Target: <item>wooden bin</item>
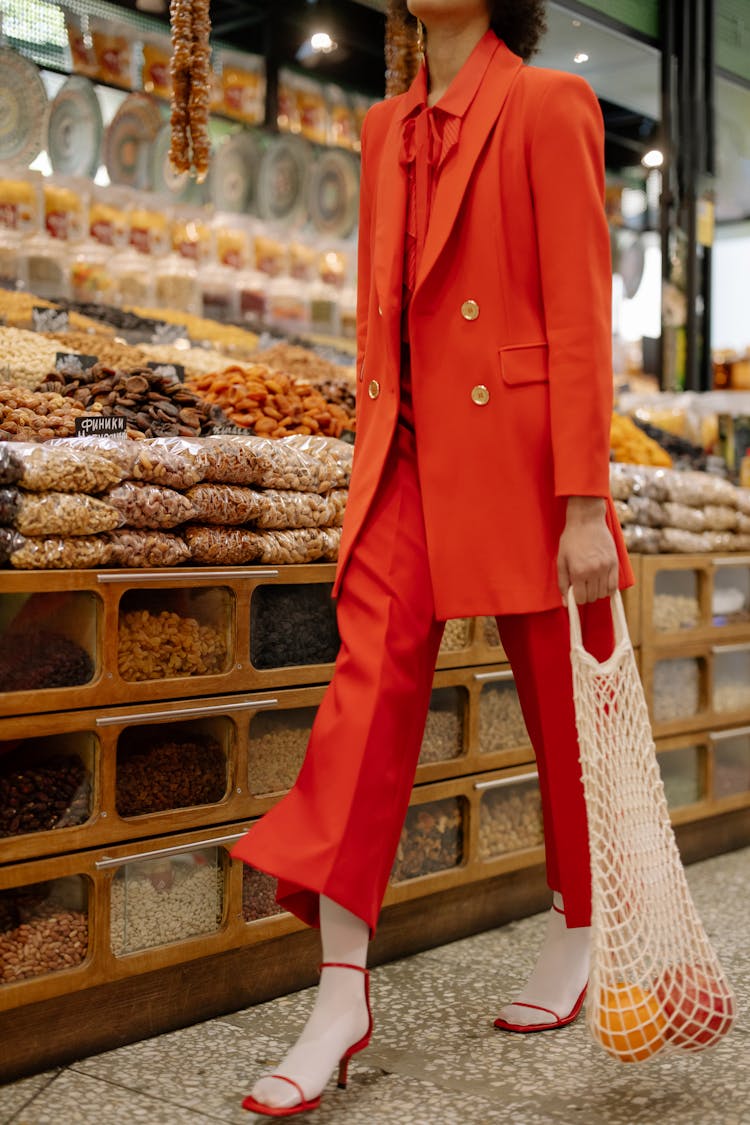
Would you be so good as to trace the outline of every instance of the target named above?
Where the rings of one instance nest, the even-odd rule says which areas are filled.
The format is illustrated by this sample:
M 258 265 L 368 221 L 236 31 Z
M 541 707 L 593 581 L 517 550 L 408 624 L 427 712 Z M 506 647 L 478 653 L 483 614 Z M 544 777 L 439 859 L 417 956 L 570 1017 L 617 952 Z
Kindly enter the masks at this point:
M 641 675 L 656 737 L 667 737 L 691 731 L 750 723 L 750 640 L 739 644 L 725 644 L 719 645 L 696 641 L 676 646 L 645 646 L 641 652 Z
M 750 640 L 750 555 L 666 555 L 662 556 L 643 556 L 642 564 L 642 644 L 667 647 L 686 642 L 739 643 Z

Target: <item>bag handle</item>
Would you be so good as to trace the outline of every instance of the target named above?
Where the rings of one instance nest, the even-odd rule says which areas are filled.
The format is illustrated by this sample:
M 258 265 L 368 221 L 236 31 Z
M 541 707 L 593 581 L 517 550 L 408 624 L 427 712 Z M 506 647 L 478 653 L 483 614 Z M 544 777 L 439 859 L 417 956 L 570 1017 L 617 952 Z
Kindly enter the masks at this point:
M 618 589 L 610 598 L 615 638 L 615 648 L 629 639 L 629 634 L 621 594 Z M 586 652 L 583 642 L 580 614 L 572 586 L 568 590 L 567 598 L 570 626 L 570 633 L 571 649 L 576 649 Z

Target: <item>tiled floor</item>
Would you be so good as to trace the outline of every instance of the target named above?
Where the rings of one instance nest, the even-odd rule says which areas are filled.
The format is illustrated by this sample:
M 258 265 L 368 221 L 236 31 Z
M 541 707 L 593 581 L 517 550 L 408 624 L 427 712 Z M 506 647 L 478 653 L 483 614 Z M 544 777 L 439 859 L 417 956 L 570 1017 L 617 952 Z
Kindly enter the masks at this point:
M 643 1066 L 625 1066 L 610 1059 L 591 1041 L 582 1021 L 560 1032 L 524 1037 L 499 1034 L 490 1027 L 492 1014 L 529 968 L 542 933 L 542 915 L 375 970 L 373 981 L 376 1032 L 372 1047 L 352 1064 L 349 1089 L 343 1093 L 330 1086 L 321 1109 L 310 1117 L 317 1125 L 482 1125 L 541 1125 L 574 1121 L 580 1125 L 750 1125 L 750 933 L 748 899 L 750 848 L 689 868 L 689 879 L 698 907 L 741 1001 L 738 1027 L 715 1051 L 696 1056 L 660 1056 Z M 256 1075 L 276 1062 L 303 1023 L 313 999 L 310 991 L 88 1059 L 66 1068 L 0 1088 L 0 1125 L 209 1125 L 261 1121 L 240 1110 L 240 1101 Z

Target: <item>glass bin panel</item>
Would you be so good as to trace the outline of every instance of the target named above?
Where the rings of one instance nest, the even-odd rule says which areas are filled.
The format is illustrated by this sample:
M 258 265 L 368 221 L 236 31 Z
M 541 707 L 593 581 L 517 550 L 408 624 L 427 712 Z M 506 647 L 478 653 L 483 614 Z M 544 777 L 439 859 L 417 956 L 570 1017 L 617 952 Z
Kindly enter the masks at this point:
M 433 689 L 418 764 L 434 763 L 459 758 L 464 752 L 464 717 L 468 695 L 463 687 L 444 687 Z
M 235 608 L 235 598 L 231 589 L 198 587 L 194 589 L 133 590 L 125 593 L 120 602 L 118 638 L 118 661 L 120 674 L 124 680 L 133 682 L 224 673 L 233 661 L 233 643 Z
M 713 795 L 716 800 L 750 792 L 750 733 L 743 733 L 726 738 L 716 739 L 714 743 L 714 752 Z
M 236 727 L 228 718 L 218 718 L 169 724 L 156 724 L 126 728 L 119 736 L 117 745 L 115 799 L 117 811 L 122 817 L 131 817 L 168 810 L 218 803 L 225 797 L 227 789 L 228 758 L 236 739 Z
M 222 922 L 224 894 L 224 870 L 223 855 L 218 848 L 207 848 L 200 851 L 127 863 L 117 871 L 111 886 L 111 940 L 113 953 L 121 955 L 214 932 L 220 928 Z
M 81 825 L 90 818 L 92 803 L 92 784 L 98 741 L 90 731 L 26 740 L 16 743 L 0 743 L 0 838 Z
M 271 876 L 246 865 L 243 866 L 242 911 L 244 922 L 250 922 L 285 913 L 276 901 L 277 880 Z
M 488 860 L 509 853 L 535 847 L 544 843 L 541 801 L 539 787 L 536 778 L 505 784 L 501 787 L 486 790 L 482 795 L 480 804 L 479 855 L 481 859 Z
M 86 959 L 88 945 L 88 881 L 78 875 L 25 886 L 0 892 L 0 983 L 7 984 L 78 966 Z
M 251 792 L 255 797 L 288 790 L 295 782 L 304 758 L 317 710 L 317 706 L 277 711 L 261 711 L 251 717 L 248 757 L 248 783 Z
M 742 650 L 715 650 L 714 667 L 713 704 L 715 712 L 724 713 L 746 711 L 750 706 L 750 649 Z
M 463 618 L 447 620 L 440 647 L 440 654 L 460 651 L 468 647 L 470 640 L 470 619 Z
M 750 622 L 750 566 L 723 566 L 717 565 L 714 570 L 712 601 L 712 617 L 714 626 L 724 626 Z
M 84 591 L 62 593 L 0 594 L 0 692 L 31 691 L 78 686 L 91 682 L 98 671 L 99 661 L 97 641 L 101 602 L 97 595 Z
M 401 882 L 459 866 L 463 862 L 465 799 L 458 797 L 452 797 L 412 806 L 408 810 L 391 875 L 391 882 Z
M 479 741 L 481 754 L 530 744 L 514 680 L 510 676 L 506 679 L 483 684 L 479 701 Z
M 663 723 L 695 716 L 701 709 L 701 684 L 702 662 L 696 658 L 679 658 L 659 661 L 654 665 L 653 682 L 653 708 L 655 721 Z
M 340 644 L 331 584 L 301 584 L 297 585 L 263 585 L 254 590 L 251 602 L 251 662 L 258 669 L 329 663 L 335 662 Z
M 658 753 L 657 759 L 669 808 L 673 809 L 696 803 L 704 797 L 701 765 L 702 749 L 697 746 L 689 746 Z
M 482 617 L 480 621 L 481 634 L 483 642 L 487 647 L 501 649 L 501 642 L 497 625 L 496 617 Z
M 654 582 L 653 605 L 653 625 L 656 630 L 664 632 L 676 632 L 683 629 L 696 628 L 700 623 L 700 610 L 698 576 L 695 570 L 666 570 L 656 572 Z

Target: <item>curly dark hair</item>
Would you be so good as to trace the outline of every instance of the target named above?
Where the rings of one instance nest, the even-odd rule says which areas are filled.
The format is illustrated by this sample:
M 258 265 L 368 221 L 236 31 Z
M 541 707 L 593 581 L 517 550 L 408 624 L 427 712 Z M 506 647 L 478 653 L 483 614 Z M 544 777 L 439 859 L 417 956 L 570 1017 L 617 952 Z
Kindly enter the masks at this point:
M 542 39 L 547 29 L 545 0 L 489 0 L 492 29 L 504 42 L 511 51 L 527 61 L 538 51 Z M 388 15 L 390 20 L 416 26 L 416 19 L 409 13 L 406 0 L 389 0 Z

